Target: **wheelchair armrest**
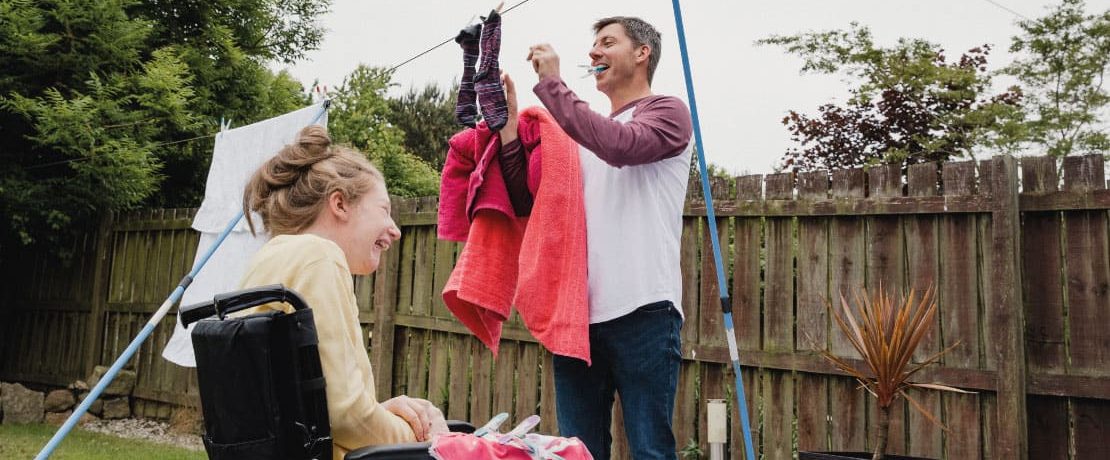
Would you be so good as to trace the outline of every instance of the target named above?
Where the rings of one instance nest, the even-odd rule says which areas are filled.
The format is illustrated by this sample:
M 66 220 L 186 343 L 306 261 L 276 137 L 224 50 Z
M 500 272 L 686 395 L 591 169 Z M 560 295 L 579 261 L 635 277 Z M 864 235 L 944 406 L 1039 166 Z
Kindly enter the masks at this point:
M 429 452 L 431 442 L 408 443 L 378 446 L 369 446 L 354 450 L 345 455 L 344 460 L 424 460 L 431 459 Z M 450 419 L 447 423 L 450 432 L 473 433 L 477 428 L 467 422 Z
M 456 420 L 447 420 L 446 422 L 450 432 L 465 433 L 473 433 L 476 431 L 476 427 L 468 422 Z

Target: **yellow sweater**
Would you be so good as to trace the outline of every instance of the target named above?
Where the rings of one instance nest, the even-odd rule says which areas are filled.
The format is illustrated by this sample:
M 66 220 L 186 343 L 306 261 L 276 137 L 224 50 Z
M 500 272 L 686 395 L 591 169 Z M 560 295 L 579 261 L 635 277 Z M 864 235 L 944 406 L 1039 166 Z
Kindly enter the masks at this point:
M 335 445 L 333 459 L 340 460 L 350 450 L 369 445 L 415 442 L 415 434 L 404 420 L 380 406 L 376 399 L 375 385 L 358 318 L 358 312 L 351 274 L 342 250 L 332 241 L 315 235 L 278 235 L 264 245 L 253 258 L 241 284 L 243 288 L 279 283 L 298 292 L 313 310 L 319 341 L 319 352 L 326 384 L 326 392 L 331 430 Z M 270 309 L 292 310 L 287 304 L 272 303 L 255 308 L 254 312 Z

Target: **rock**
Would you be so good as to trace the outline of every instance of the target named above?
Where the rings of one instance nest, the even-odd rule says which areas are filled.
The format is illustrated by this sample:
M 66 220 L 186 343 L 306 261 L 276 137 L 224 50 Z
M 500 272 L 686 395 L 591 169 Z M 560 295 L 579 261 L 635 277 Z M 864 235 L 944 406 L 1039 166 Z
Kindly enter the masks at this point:
M 121 370 L 107 387 L 102 394 L 108 396 L 126 396 L 131 394 L 135 384 L 137 375 L 135 371 Z M 88 385 L 90 388 L 96 386 L 109 368 L 105 366 L 96 366 L 92 374 L 88 380 Z
M 55 426 L 61 426 L 72 414 L 72 410 L 67 410 L 63 412 L 47 412 L 45 415 L 45 423 Z
M 88 409 L 88 413 L 94 414 L 98 416 L 102 414 L 103 410 L 103 399 L 98 399 L 92 403 Z M 90 394 L 88 391 L 84 391 L 79 395 L 78 402 L 83 402 L 86 397 Z
M 45 397 L 44 406 L 44 411 L 50 413 L 59 413 L 73 408 L 75 404 L 75 399 L 72 392 L 66 389 L 61 389 L 52 391 Z
M 85 425 L 89 423 L 98 421 L 101 419 L 94 415 L 88 413 L 84 413 L 78 421 L 78 425 L 81 426 Z
M 43 420 L 43 407 L 44 397 L 43 393 L 30 390 L 19 384 L 12 384 L 2 383 L 0 387 L 0 404 L 3 408 L 4 417 L 3 424 L 15 424 L 38 423 Z
M 48 413 L 45 414 L 45 423 L 56 426 L 61 426 L 73 413 L 72 409 L 64 412 Z M 79 419 L 77 423 L 78 426 L 83 426 L 91 422 L 99 421 L 99 418 L 91 414 L 85 413 Z
M 85 381 L 81 380 L 76 380 L 68 386 L 69 389 L 77 391 L 82 391 L 89 390 L 89 385 Z
M 117 398 L 105 400 L 103 404 L 103 412 L 102 417 L 105 419 L 121 419 L 130 417 L 131 413 L 130 403 L 128 397 Z

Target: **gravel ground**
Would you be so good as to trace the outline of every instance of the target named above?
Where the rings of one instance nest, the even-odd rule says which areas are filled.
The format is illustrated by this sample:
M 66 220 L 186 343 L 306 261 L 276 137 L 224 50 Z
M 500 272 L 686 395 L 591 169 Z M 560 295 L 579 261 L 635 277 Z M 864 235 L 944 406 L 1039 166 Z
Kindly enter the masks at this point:
M 106 420 L 98 420 L 83 424 L 82 428 L 90 431 L 134 439 L 141 439 L 159 443 L 172 445 L 193 450 L 203 450 L 203 444 L 200 437 L 196 435 L 174 433 L 169 431 L 169 425 L 164 422 L 154 420 L 129 418 L 130 419 Z

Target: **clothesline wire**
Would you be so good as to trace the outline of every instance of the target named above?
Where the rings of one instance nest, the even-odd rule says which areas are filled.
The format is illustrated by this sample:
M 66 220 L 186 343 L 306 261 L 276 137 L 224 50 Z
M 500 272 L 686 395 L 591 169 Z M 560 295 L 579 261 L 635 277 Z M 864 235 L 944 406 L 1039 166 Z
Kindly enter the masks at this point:
M 454 40 L 453 36 L 446 40 L 390 68 L 388 72 L 392 72 L 401 67 L 417 59 Z M 215 137 L 219 132 L 215 132 L 190 138 L 159 143 L 152 146 L 154 148 L 177 144 Z M 24 169 L 28 170 L 42 168 L 79 161 L 83 161 L 91 159 L 93 157 L 80 157 L 30 166 Z M 501 15 L 506 14 L 520 6 L 532 0 L 523 0 L 502 11 Z M 122 125 L 114 125 L 105 128 L 112 128 L 141 123 L 154 120 L 153 119 Z
M 392 67 L 387 71 L 392 72 L 401 67 L 445 45 L 456 39 L 454 35 L 439 43 L 426 50 L 419 53 Z M 502 16 L 508 13 L 514 9 L 522 5 L 531 1 L 532 0 L 523 0 L 518 3 L 508 8 L 500 13 Z
M 1008 7 L 993 0 L 983 0 L 985 1 L 1016 16 L 1017 16 L 1026 20 L 1030 20 L 1031 19 L 1022 14 Z

